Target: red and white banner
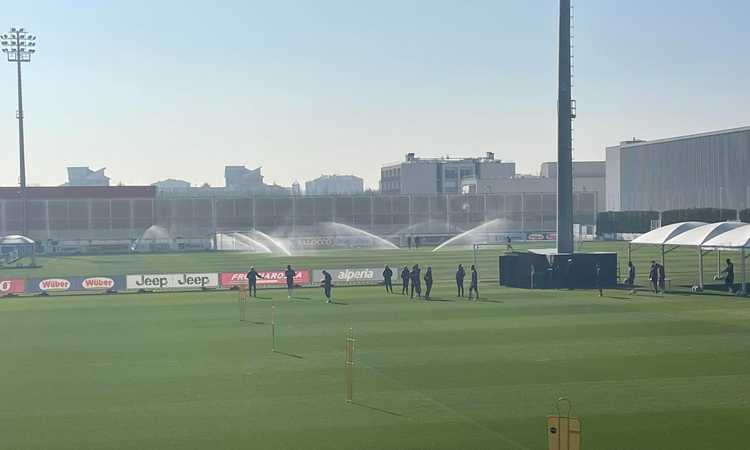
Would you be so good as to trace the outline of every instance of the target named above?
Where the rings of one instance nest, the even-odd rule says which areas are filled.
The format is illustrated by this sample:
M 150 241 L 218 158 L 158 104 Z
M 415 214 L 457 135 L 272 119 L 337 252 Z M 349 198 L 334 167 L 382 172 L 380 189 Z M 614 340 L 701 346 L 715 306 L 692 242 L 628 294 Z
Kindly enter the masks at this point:
M 4 280 L 0 280 L 0 295 L 15 294 L 21 294 L 25 292 L 25 279 L 6 279 Z
M 276 271 L 257 271 L 262 278 L 257 278 L 257 285 L 262 286 L 279 286 L 286 285 L 286 278 L 284 269 Z M 247 284 L 247 273 L 243 272 L 224 272 L 220 274 L 220 283 L 222 287 L 229 287 Z M 295 285 L 308 285 L 311 281 L 311 272 L 307 269 L 296 270 L 296 274 L 294 280 Z

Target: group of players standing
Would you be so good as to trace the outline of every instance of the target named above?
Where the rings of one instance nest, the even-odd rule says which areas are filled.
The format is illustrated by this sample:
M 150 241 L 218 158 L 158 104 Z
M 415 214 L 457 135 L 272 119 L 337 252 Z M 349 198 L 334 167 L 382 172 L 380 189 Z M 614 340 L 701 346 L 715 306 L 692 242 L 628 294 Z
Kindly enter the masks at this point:
M 414 264 L 410 270 L 408 266 L 403 267 L 400 272 L 400 277 L 402 281 L 402 295 L 409 295 L 412 300 L 415 296 L 420 300 L 422 297 L 422 277 L 426 288 L 424 299 L 430 300 L 434 278 L 433 277 L 432 267 L 428 266 L 423 277 L 421 275 L 421 269 L 418 264 Z M 457 297 L 464 297 L 464 280 L 466 276 L 466 271 L 460 263 L 455 274 L 457 289 Z M 474 265 L 471 265 L 471 279 L 469 293 L 469 300 L 473 300 L 473 293 L 477 301 L 479 299 L 478 284 L 478 274 Z M 387 293 L 393 294 L 393 281 L 394 271 L 386 264 L 383 273 L 384 285 Z
M 649 279 L 651 290 L 655 293 L 666 293 L 666 270 L 664 265 L 652 260 L 649 272 Z M 734 293 L 734 266 L 729 257 L 726 261 L 726 267 L 713 279 L 718 280 L 723 279 L 727 288 L 730 293 Z M 631 288 L 630 294 L 635 294 L 635 288 L 636 268 L 632 261 L 628 261 L 628 275 L 625 284 Z
M 431 266 L 426 268 L 423 278 L 419 265 L 415 264 L 410 270 L 408 266 L 404 266 L 400 273 L 402 281 L 402 295 L 409 295 L 413 299 L 416 294 L 417 299 L 422 299 L 422 278 L 426 288 L 424 299 L 430 300 L 434 280 Z M 251 266 L 249 271 L 246 275 L 248 283 L 248 291 L 251 296 L 257 298 L 257 280 L 266 278 L 258 272 Z M 322 270 L 323 278 L 320 282 L 327 303 L 333 303 L 332 296 L 332 277 L 328 271 Z M 475 299 L 479 301 L 478 282 L 478 274 L 474 265 L 471 265 L 471 278 L 469 292 L 469 300 Z M 284 272 L 288 294 L 288 298 L 292 298 L 293 294 L 296 271 L 288 264 Z M 466 276 L 465 270 L 460 263 L 456 273 L 457 297 L 464 297 L 464 280 Z M 392 280 L 394 273 L 387 264 L 383 272 L 384 284 L 387 293 L 394 294 Z

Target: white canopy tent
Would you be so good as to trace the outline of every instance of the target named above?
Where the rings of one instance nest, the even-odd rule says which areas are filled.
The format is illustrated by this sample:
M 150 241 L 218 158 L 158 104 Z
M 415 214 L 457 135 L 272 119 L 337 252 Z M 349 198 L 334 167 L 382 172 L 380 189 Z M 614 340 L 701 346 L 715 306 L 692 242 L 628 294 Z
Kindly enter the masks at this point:
M 642 235 L 630 242 L 628 249 L 628 257 L 630 261 L 631 246 L 635 244 L 652 245 L 660 245 L 662 264 L 665 263 L 666 246 L 680 247 L 684 246 L 697 247 L 699 256 L 698 284 L 701 289 L 703 288 L 703 258 L 705 248 L 719 251 L 727 249 L 740 252 L 742 267 L 742 287 L 741 291 L 743 295 L 747 292 L 746 285 L 746 254 L 750 248 L 750 224 L 738 222 L 723 222 L 708 224 L 701 222 L 681 222 L 658 228 Z
M 698 274 L 698 285 L 701 290 L 704 286 L 704 251 L 703 247 L 706 242 L 737 228 L 746 225 L 740 222 L 720 222 L 718 223 L 706 224 L 689 230 L 670 239 L 664 244 L 668 245 L 697 247 L 699 257 Z
M 734 250 L 740 252 L 741 258 L 742 282 L 741 295 L 745 295 L 747 291 L 746 258 L 746 254 L 750 247 L 750 224 L 743 224 L 743 225 L 721 234 L 711 239 L 704 243 L 704 247 L 708 247 Z
M 669 240 L 674 238 L 693 229 L 707 224 L 704 222 L 681 222 L 664 226 L 653 230 L 640 236 L 629 243 L 628 250 L 628 260 L 631 261 L 632 244 L 658 245 L 661 246 L 661 263 L 665 266 L 665 246 Z

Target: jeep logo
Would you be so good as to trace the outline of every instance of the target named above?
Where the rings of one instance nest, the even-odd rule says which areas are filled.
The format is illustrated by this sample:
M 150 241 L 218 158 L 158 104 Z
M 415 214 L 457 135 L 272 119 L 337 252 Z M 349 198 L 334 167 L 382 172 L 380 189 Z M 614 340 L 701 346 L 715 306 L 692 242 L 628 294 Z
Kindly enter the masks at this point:
M 210 280 L 208 276 L 200 276 L 202 275 L 191 276 L 183 274 L 177 280 L 178 285 L 188 287 L 192 287 L 199 286 L 203 287 L 210 283 Z
M 150 276 L 140 275 L 140 279 L 135 282 L 136 286 L 144 288 L 164 288 L 168 286 L 169 281 L 167 276 L 160 276 L 156 275 L 154 276 Z

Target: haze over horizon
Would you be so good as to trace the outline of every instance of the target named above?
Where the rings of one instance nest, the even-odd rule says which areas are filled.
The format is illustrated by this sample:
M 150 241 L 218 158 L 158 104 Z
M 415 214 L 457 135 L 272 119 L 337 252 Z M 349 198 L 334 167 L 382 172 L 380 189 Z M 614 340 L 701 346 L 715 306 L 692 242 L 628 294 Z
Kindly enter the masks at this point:
M 171 177 L 222 187 L 224 165 L 262 166 L 267 181 L 288 185 L 336 172 L 364 177 L 366 186 L 376 187 L 381 166 L 413 151 L 419 156 L 479 156 L 491 150 L 499 159 L 517 161 L 519 173 L 536 173 L 541 162 L 554 160 L 556 154 L 557 2 L 553 0 L 531 2 L 487 1 L 382 1 L 369 4 L 340 1 L 218 2 L 207 9 L 206 3 L 173 1 L 150 2 L 30 1 L 6 4 L 0 27 L 23 26 L 38 36 L 38 52 L 23 69 L 28 184 L 59 185 L 66 181 L 65 166 L 106 167 L 113 184 L 148 184 Z M 748 125 L 750 63 L 736 47 L 750 41 L 750 2 L 735 0 L 717 0 L 710 9 L 697 0 L 575 1 L 575 97 L 579 109 L 574 132 L 575 160 L 602 160 L 605 147 L 630 138 L 654 139 Z M 0 66 L 0 146 L 4 155 L 0 186 L 17 185 L 18 167 L 15 67 L 4 61 Z

